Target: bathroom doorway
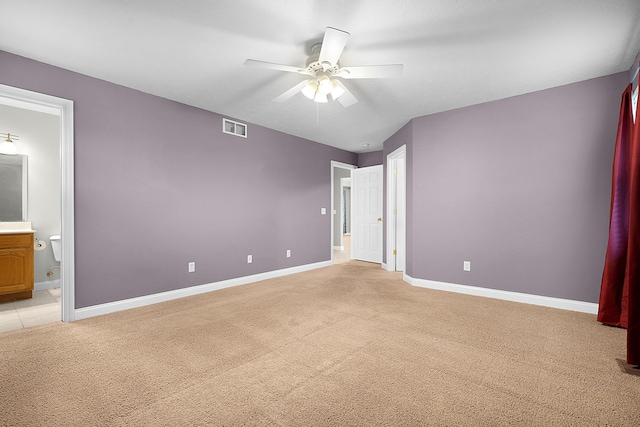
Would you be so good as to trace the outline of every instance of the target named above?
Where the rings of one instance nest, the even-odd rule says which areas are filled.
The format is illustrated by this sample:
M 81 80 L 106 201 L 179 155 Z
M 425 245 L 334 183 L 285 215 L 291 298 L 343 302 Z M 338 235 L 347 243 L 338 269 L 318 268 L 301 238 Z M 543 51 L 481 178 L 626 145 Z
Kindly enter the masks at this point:
M 47 280 L 42 280 L 36 277 L 34 282 L 41 284 L 33 290 L 36 297 L 27 302 L 21 304 L 36 306 L 42 299 L 49 308 L 52 300 L 59 304 L 57 320 L 73 321 L 75 316 L 74 245 L 74 188 L 73 177 L 74 173 L 73 154 L 73 102 L 71 101 L 4 85 L 0 85 L 0 105 L 44 114 L 50 116 L 55 116 L 54 121 L 57 122 L 58 135 L 53 138 L 55 147 L 46 147 L 57 152 L 56 160 L 59 170 L 57 190 L 55 196 L 58 202 L 59 216 L 56 220 L 58 233 L 52 233 L 61 235 L 61 247 L 59 275 L 59 291 L 56 291 L 56 284 L 46 284 Z M 41 230 L 44 234 L 39 233 L 35 224 L 36 238 L 48 245 L 44 250 L 51 251 L 49 232 Z M 54 278 L 58 272 L 50 260 L 50 265 L 45 271 L 52 274 L 46 278 Z M 26 327 L 32 325 L 27 321 L 23 321 Z
M 35 231 L 34 236 L 33 267 L 33 290 L 31 298 L 0 303 L 0 332 L 49 323 L 61 320 L 61 288 L 59 258 L 55 259 L 49 237 L 60 234 L 61 223 L 60 146 L 60 118 L 57 111 L 38 111 L 13 105 L 6 105 L 4 98 L 0 103 L 0 132 L 10 133 L 13 145 L 18 151 L 15 155 L 7 154 L 0 154 L 0 164 L 4 165 L 19 159 L 22 166 L 22 181 L 12 188 L 8 185 L 11 176 L 4 173 L 0 179 L 0 205 L 5 208 L 20 206 L 22 212 L 16 213 L 11 210 L 3 209 L 0 221 L 19 222 L 27 221 Z M 11 276 L 4 276 L 10 271 L 0 271 L 0 275 L 5 279 Z

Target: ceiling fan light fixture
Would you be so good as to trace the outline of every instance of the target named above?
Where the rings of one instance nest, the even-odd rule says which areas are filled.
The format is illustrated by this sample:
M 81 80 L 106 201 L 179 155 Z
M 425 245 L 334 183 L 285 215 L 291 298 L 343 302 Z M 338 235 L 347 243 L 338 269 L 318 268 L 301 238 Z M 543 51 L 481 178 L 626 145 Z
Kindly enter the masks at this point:
M 318 81 L 318 91 L 322 93 L 325 96 L 332 92 L 333 87 L 333 84 L 329 77 L 325 75 L 321 77 L 320 77 Z
M 331 93 L 332 99 L 336 100 L 337 99 L 342 95 L 345 93 L 345 89 L 335 80 L 333 80 L 332 83 L 332 88 Z
M 323 93 L 319 90 L 316 93 L 314 100 L 315 102 L 320 103 L 327 103 L 328 101 L 327 94 Z
M 301 90 L 302 94 L 309 99 L 313 100 L 315 97 L 318 88 L 318 84 L 316 81 L 312 80 L 308 80 L 305 84 Z

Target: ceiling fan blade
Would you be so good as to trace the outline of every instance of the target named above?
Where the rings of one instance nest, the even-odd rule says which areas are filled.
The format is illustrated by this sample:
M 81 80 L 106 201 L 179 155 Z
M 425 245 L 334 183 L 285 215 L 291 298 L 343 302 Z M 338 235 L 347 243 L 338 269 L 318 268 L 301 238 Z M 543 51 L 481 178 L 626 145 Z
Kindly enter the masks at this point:
M 403 70 L 403 64 L 393 64 L 391 65 L 358 66 L 350 67 L 341 67 L 338 76 L 347 79 L 383 78 L 388 78 L 401 77 Z
M 347 32 L 330 27 L 327 27 L 325 33 L 318 60 L 321 63 L 328 63 L 334 66 L 337 64 L 341 54 L 346 44 L 350 34 Z
M 357 98 L 339 81 L 335 80 L 336 84 L 341 87 L 344 91 L 344 93 L 337 98 L 337 101 L 341 103 L 344 107 L 348 107 L 358 102 Z
M 308 80 L 305 80 L 286 91 L 277 97 L 273 99 L 273 102 L 283 102 L 289 99 L 295 95 L 300 92 L 303 87 Z
M 311 74 L 307 69 L 291 66 L 274 63 L 256 60 L 251 59 L 247 59 L 244 63 L 245 66 L 261 68 L 277 70 L 282 71 L 291 72 L 310 75 Z

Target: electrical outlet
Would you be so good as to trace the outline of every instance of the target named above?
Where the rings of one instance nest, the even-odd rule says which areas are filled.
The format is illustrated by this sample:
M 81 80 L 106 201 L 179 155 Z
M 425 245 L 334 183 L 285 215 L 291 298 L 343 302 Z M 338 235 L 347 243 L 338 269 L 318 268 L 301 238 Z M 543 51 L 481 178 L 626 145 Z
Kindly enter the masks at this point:
M 322 207 L 324 208 L 321 208 L 321 215 L 326 215 L 326 208 Z
M 248 255 L 247 258 L 247 263 L 250 263 L 248 264 L 252 263 L 252 255 Z
M 291 250 L 287 250 L 286 253 L 286 257 L 289 258 L 291 257 Z
M 189 262 L 188 265 L 188 272 L 195 272 L 196 267 L 195 266 L 195 262 Z
M 471 265 L 470 261 L 464 261 L 463 264 L 463 270 L 466 271 L 470 271 L 471 269 Z

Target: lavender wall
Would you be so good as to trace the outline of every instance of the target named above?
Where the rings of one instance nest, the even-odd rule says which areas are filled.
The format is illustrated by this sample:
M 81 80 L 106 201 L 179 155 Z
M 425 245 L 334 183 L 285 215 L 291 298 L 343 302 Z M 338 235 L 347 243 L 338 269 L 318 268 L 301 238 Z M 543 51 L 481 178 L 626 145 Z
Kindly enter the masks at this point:
M 73 100 L 75 120 L 75 192 L 76 308 L 83 307 L 290 267 L 330 260 L 330 215 L 320 215 L 321 207 L 330 208 L 331 160 L 355 164 L 358 155 L 250 124 L 247 139 L 221 133 L 222 116 L 0 51 L 0 83 Z M 196 273 L 187 273 L 188 261 L 196 261 Z M 246 264 L 247 254 L 253 254 L 253 264 Z M 292 258 L 285 258 L 286 249 L 292 249 Z
M 630 80 L 626 72 L 530 94 L 419 118 L 413 120 L 413 139 L 412 170 L 407 177 L 413 187 L 408 193 L 414 220 L 407 227 L 412 238 L 409 274 L 415 278 L 425 279 L 591 302 L 597 303 L 607 240 L 612 161 L 621 93 Z M 471 272 L 463 272 L 463 260 L 471 260 Z
M 378 151 L 358 154 L 358 167 L 360 168 L 379 165 L 383 164 L 383 151 L 382 150 Z

